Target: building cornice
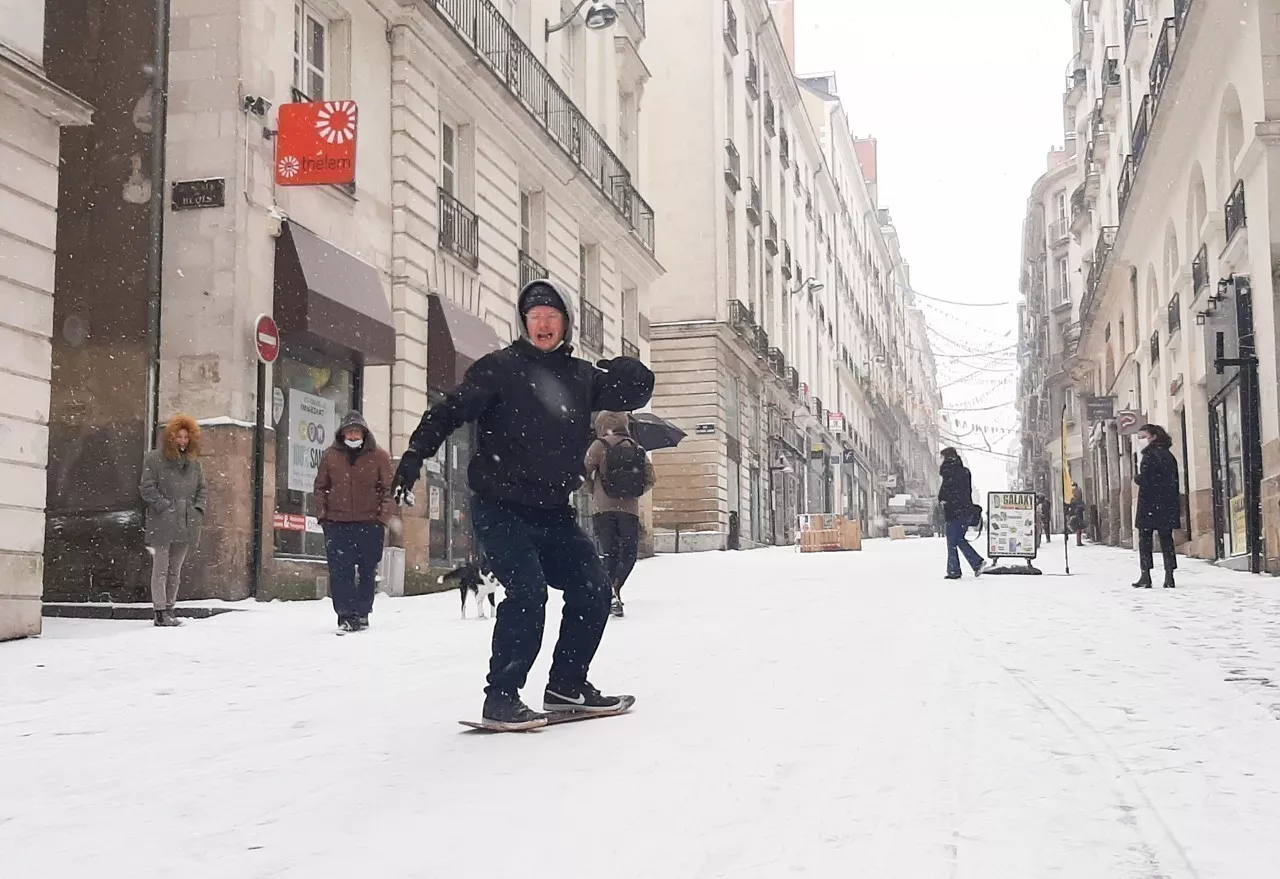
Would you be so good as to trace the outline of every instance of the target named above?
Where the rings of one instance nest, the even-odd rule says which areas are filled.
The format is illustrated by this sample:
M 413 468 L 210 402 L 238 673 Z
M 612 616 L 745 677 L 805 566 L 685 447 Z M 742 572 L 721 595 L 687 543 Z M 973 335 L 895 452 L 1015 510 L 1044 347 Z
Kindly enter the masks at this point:
M 88 125 L 92 122 L 93 107 L 49 79 L 35 62 L 0 42 L 0 93 L 11 96 L 19 103 L 62 125 Z

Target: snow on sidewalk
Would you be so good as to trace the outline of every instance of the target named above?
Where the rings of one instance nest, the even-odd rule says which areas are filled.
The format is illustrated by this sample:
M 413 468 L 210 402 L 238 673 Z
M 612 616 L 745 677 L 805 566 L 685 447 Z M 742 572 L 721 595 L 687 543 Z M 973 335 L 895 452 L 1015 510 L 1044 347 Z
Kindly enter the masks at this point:
M 1275 680 L 1280 681 L 1280 590 L 1274 582 L 1186 561 L 1178 590 L 1132 590 L 1133 554 L 1072 546 L 1074 577 L 1061 577 L 1061 543 L 1048 546 L 1044 575 L 944 582 L 940 541 L 868 542 L 863 553 L 807 555 L 781 550 L 665 557 L 641 563 L 628 589 L 628 618 L 611 622 L 592 677 L 600 686 L 640 696 L 633 715 L 508 736 L 470 735 L 455 720 L 478 715 L 491 623 L 458 620 L 457 595 L 379 601 L 369 632 L 337 639 L 327 603 L 275 604 L 161 631 L 139 623 L 48 620 L 50 638 L 0 645 L 0 875 L 117 879 L 303 877 L 674 877 L 903 877 L 1137 879 L 1250 879 L 1280 875 L 1280 765 Z M 547 644 L 524 695 L 539 702 L 560 610 L 551 600 Z

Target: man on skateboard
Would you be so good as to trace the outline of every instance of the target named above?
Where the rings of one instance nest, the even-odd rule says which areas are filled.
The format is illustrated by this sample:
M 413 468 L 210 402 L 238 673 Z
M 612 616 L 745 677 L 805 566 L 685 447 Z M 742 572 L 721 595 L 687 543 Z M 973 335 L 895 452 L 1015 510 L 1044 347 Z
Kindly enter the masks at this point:
M 609 615 L 611 588 L 591 540 L 580 528 L 569 497 L 582 484 L 584 455 L 590 442 L 591 413 L 603 410 L 631 411 L 648 403 L 654 386 L 654 374 L 636 358 L 620 357 L 592 364 L 571 355 L 573 302 L 568 292 L 550 280 L 535 280 L 522 289 L 516 302 L 522 335 L 508 347 L 477 360 L 456 389 L 423 416 L 404 453 L 393 484 L 396 502 L 406 502 L 426 458 L 433 456 L 451 433 L 468 423 L 477 423 L 476 446 L 468 471 L 473 529 L 506 596 L 497 611 L 483 713 L 487 726 L 516 731 L 546 724 L 548 717 L 525 706 L 519 695 L 542 644 L 548 585 L 563 590 L 564 611 L 543 706 L 545 712 L 614 713 L 629 705 L 630 698 L 603 695 L 586 679 Z

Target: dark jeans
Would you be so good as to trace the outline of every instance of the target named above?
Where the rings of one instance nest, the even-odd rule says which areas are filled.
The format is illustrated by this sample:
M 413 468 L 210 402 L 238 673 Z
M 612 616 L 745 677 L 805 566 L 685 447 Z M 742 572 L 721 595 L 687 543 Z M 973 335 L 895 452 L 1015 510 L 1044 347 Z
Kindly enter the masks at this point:
M 498 605 L 486 694 L 516 695 L 524 685 L 542 644 L 548 586 L 562 590 L 565 606 L 548 682 L 569 685 L 585 683 L 591 662 L 598 648 L 609 616 L 610 586 L 592 540 L 579 528 L 574 509 L 568 505 L 553 509 L 535 509 L 494 501 L 477 495 L 472 498 L 472 523 L 491 569 L 505 589 L 505 599 Z
M 369 616 L 374 602 L 377 570 L 381 560 L 386 533 L 381 523 L 350 523 L 328 522 L 323 526 L 330 579 L 330 591 L 334 610 L 339 620 Z
M 1171 529 L 1155 531 L 1146 529 L 1139 529 L 1139 550 L 1141 570 L 1145 572 L 1152 570 L 1154 566 L 1153 549 L 1153 536 L 1159 533 L 1164 567 L 1166 571 L 1177 570 L 1177 558 Z
M 968 525 L 962 520 L 949 520 L 946 524 L 947 554 L 947 575 L 954 577 L 961 575 L 959 554 L 963 554 L 968 563 L 976 570 L 982 565 L 984 560 L 978 552 L 972 548 L 967 539 Z
M 593 515 L 593 521 L 596 537 L 600 547 L 607 579 L 615 593 L 619 593 L 637 561 L 640 535 L 640 521 L 637 515 L 620 512 L 606 512 Z

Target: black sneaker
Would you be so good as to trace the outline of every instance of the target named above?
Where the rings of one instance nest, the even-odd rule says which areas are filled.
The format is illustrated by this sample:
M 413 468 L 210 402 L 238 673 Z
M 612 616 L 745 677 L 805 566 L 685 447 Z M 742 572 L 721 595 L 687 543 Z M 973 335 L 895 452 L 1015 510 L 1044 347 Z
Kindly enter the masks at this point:
M 357 617 L 355 621 L 359 629 L 363 630 L 369 628 L 369 618 L 366 614 L 361 616 Z
M 624 617 L 624 606 L 621 600 L 617 598 L 612 601 L 610 611 L 612 616 L 618 618 Z
M 545 725 L 548 717 L 531 709 L 517 696 L 498 693 L 486 696 L 482 712 L 484 722 L 500 729 L 513 730 L 528 729 Z
M 549 683 L 544 694 L 544 711 L 553 712 L 590 713 L 615 711 L 622 707 L 622 698 L 617 696 L 604 696 L 591 684 L 585 682 L 579 685 Z
M 344 632 L 353 632 L 358 631 L 358 625 L 355 619 L 347 618 L 339 620 L 338 628 Z

